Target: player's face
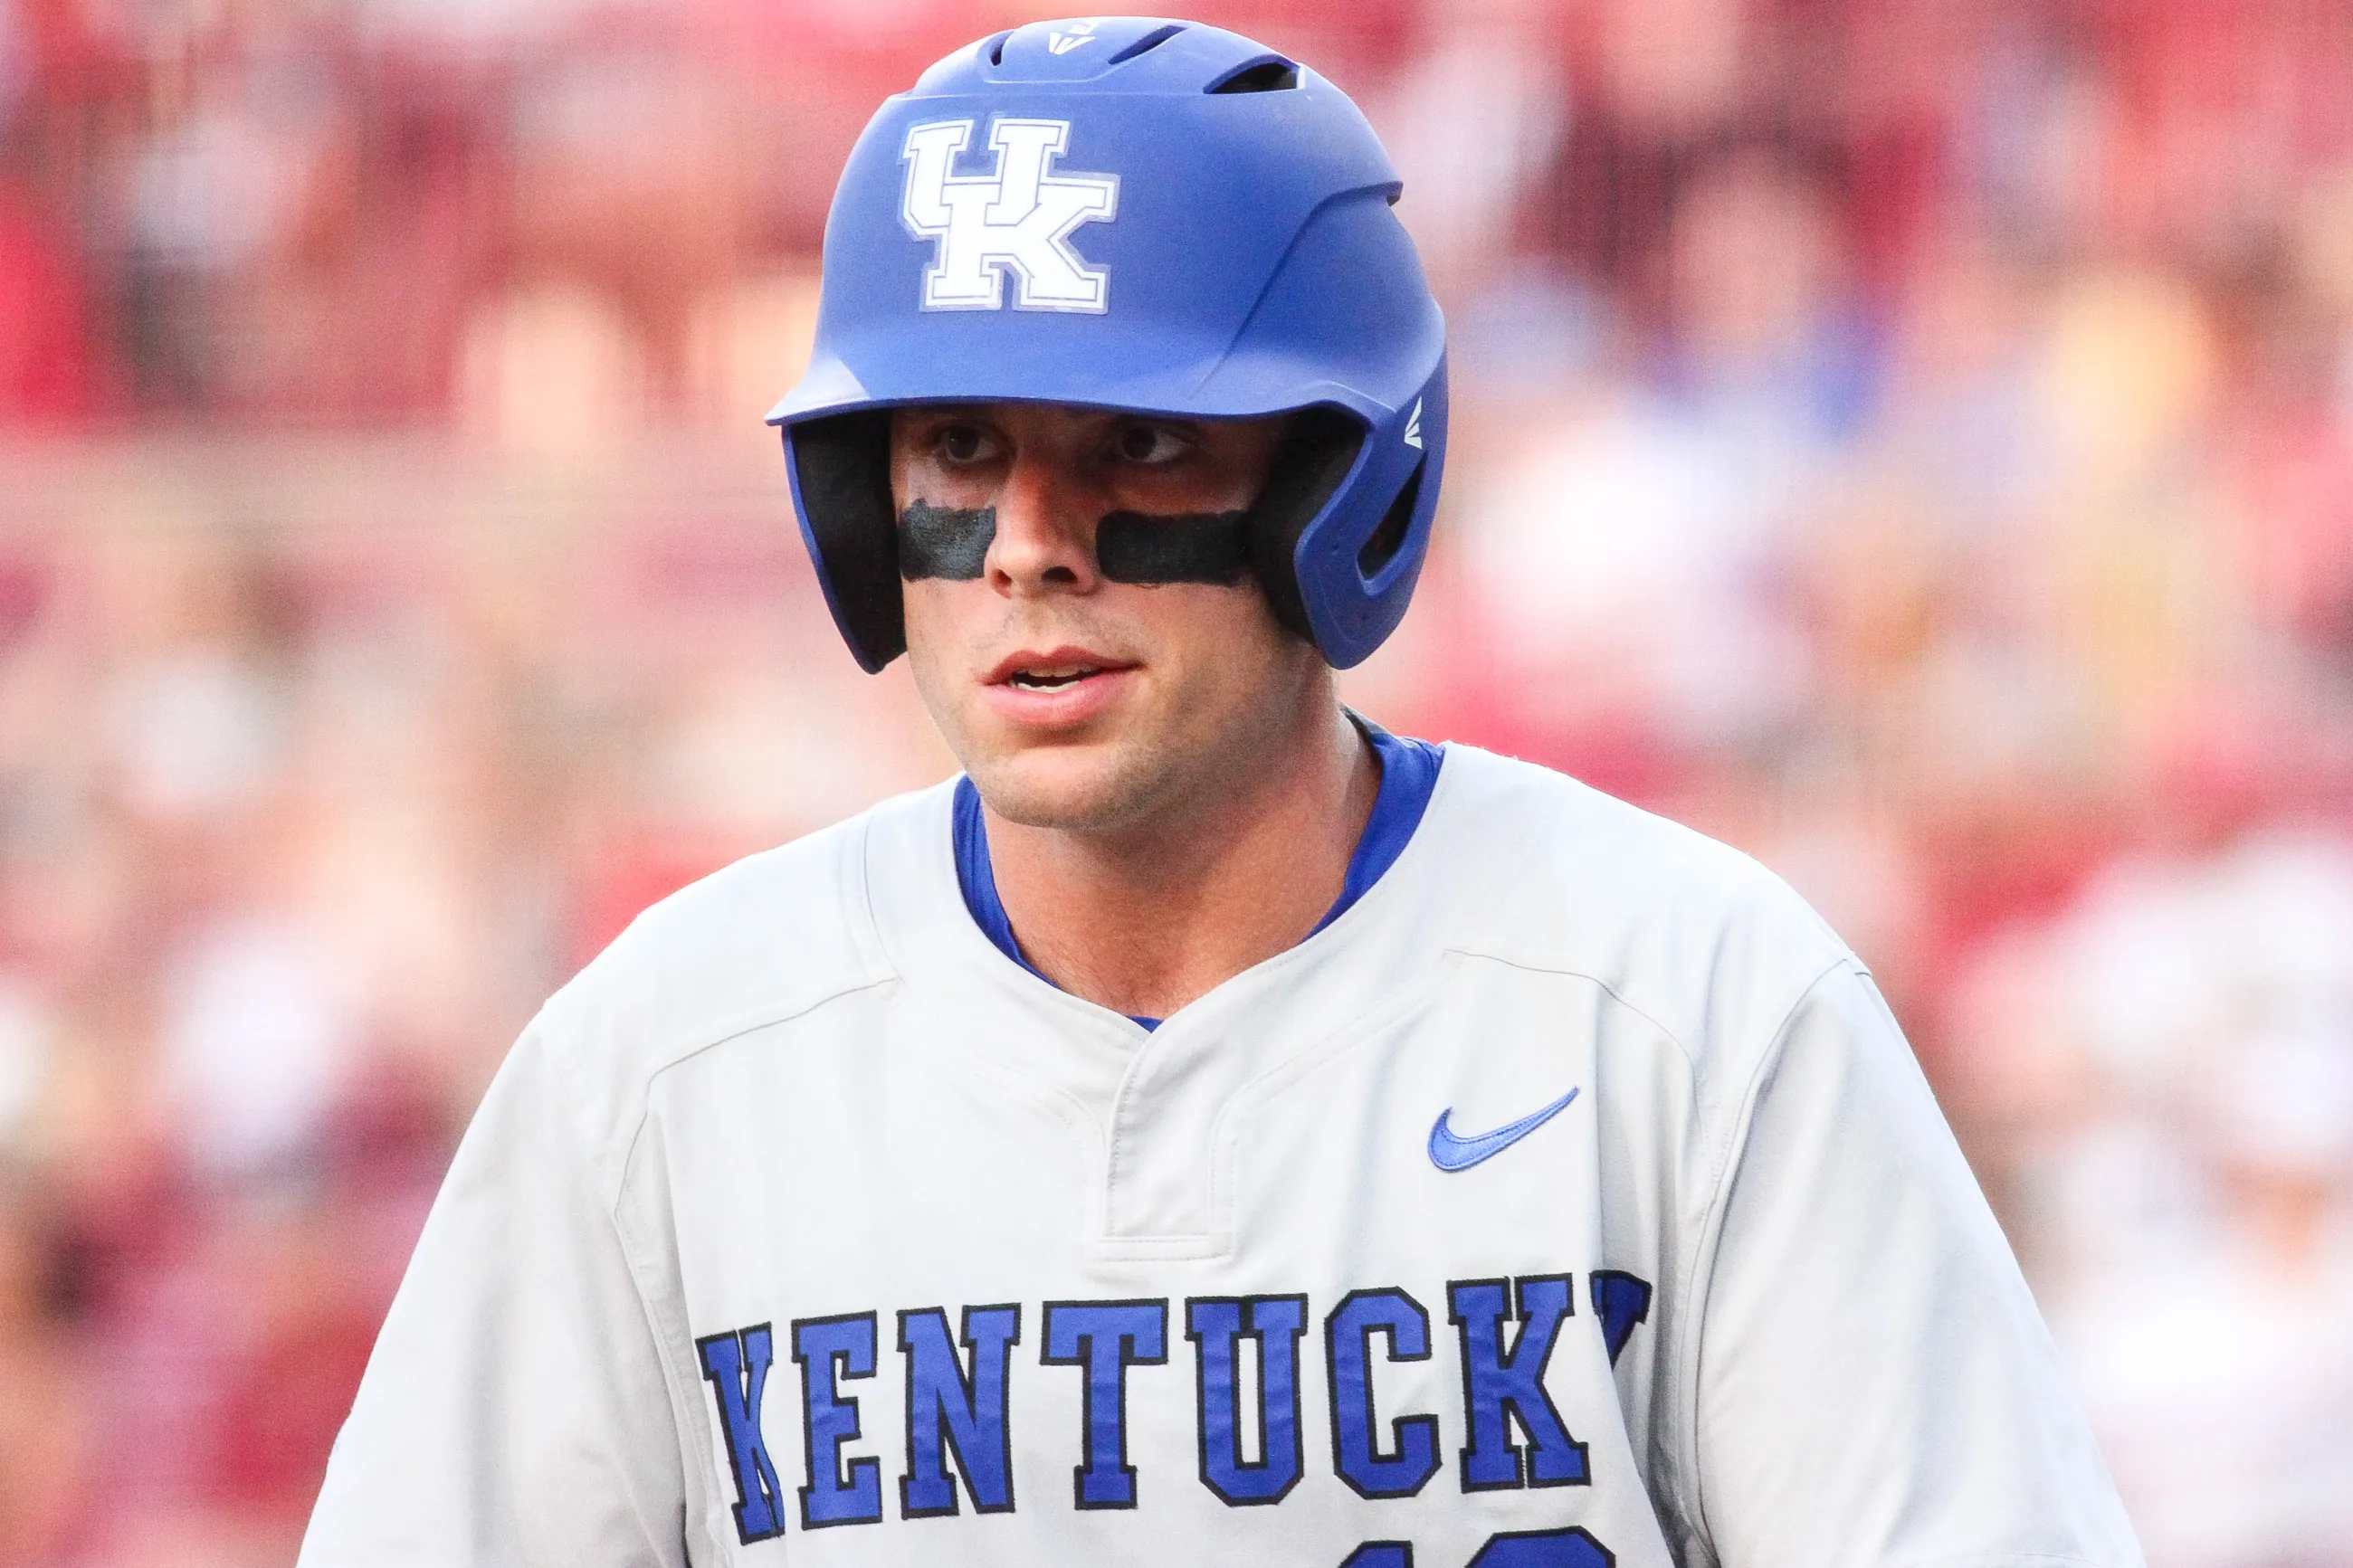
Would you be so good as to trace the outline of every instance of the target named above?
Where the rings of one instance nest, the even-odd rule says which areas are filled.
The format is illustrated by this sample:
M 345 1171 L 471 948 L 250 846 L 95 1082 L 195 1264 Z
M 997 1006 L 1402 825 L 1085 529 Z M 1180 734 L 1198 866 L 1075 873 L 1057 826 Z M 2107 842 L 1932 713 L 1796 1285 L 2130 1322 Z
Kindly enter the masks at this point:
M 1310 645 L 1282 629 L 1256 583 L 1113 581 L 1103 574 L 1095 550 L 1101 521 L 1119 512 L 1127 530 L 1248 509 L 1263 487 L 1283 430 L 1283 419 L 1183 420 L 1053 405 L 1002 404 L 902 409 L 894 416 L 890 468 L 895 508 L 926 507 L 934 528 L 945 513 L 961 513 L 962 564 L 903 583 L 911 668 L 929 710 L 993 811 L 1027 826 L 1113 832 L 1275 757 L 1328 673 Z

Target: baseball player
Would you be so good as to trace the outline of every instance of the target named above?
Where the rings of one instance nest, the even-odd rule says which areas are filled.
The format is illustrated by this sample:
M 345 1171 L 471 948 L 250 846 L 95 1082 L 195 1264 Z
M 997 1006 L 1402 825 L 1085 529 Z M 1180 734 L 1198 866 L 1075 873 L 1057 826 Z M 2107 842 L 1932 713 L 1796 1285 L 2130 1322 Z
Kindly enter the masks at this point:
M 2140 1556 L 2011 1258 L 1864 967 L 1794 895 L 1744 857 L 1535 766 L 1388 735 L 1340 708 L 1332 682 L 1398 625 L 1426 549 L 1447 441 L 1443 327 L 1403 228 L 1393 168 L 1351 101 L 1299 63 L 1223 30 L 1148 18 L 1024 26 L 955 53 L 882 107 L 849 160 L 828 226 L 819 339 L 808 374 L 777 408 L 799 521 L 844 638 L 869 670 L 904 652 L 964 775 L 730 868 L 659 905 L 551 1001 L 511 1054 L 459 1152 L 336 1450 L 303 1552 L 307 1564 L 1295 1564 L 1302 1568 L 2133 1568 Z

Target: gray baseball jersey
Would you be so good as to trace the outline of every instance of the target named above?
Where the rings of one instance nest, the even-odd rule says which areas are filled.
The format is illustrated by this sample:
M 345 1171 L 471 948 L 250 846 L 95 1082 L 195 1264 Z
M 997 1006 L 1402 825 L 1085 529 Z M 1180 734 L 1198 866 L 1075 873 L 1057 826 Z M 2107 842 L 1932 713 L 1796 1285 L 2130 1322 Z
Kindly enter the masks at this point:
M 509 1058 L 460 1148 L 338 1446 L 304 1550 L 305 1564 L 1297 1564 L 1303 1568 L 1862 1568 L 1867 1564 L 2135 1568 L 2141 1557 L 2010 1255 L 1866 970 L 1790 891 L 1741 855 L 1540 769 L 1451 746 L 1421 823 L 1390 869 L 1339 919 L 1149 1029 L 1051 986 L 990 944 L 959 895 L 944 784 L 740 864 L 659 905 L 547 1005 Z

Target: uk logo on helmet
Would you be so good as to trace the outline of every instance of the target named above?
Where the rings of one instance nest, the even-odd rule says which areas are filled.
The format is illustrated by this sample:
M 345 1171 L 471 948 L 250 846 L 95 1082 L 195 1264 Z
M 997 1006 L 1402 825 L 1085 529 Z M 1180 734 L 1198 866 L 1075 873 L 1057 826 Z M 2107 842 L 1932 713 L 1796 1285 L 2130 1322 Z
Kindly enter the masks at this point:
M 1109 268 L 1089 265 L 1071 245 L 1071 236 L 1082 224 L 1113 221 L 1118 207 L 1116 175 L 1051 172 L 1051 164 L 1067 151 L 1071 124 L 1058 120 L 1002 118 L 991 124 L 987 143 L 997 153 L 997 169 L 990 174 L 954 174 L 954 160 L 969 145 L 975 126 L 971 119 L 923 122 L 909 130 L 902 156 L 908 169 L 902 205 L 902 220 L 912 236 L 934 242 L 934 260 L 923 273 L 921 307 L 928 310 L 1003 309 L 1005 279 L 1012 275 L 1015 310 L 1099 313 L 1107 310 Z

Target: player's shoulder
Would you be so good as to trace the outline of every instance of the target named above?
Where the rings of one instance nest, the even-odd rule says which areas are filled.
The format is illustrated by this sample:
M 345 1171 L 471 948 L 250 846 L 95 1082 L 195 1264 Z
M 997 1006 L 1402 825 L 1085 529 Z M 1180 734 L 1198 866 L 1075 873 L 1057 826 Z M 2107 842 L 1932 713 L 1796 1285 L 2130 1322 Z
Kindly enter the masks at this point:
M 1445 765 L 1441 872 L 1454 885 L 1460 944 L 1520 967 L 1585 975 L 1664 1027 L 1694 1055 L 1748 1054 L 1827 972 L 1858 963 L 1827 922 L 1777 875 L 1740 850 L 1546 767 L 1451 743 Z
M 669 1066 L 713 1044 L 814 1014 L 838 999 L 881 984 L 893 976 L 867 910 L 867 863 L 872 837 L 907 835 L 909 824 L 944 813 L 944 785 L 887 800 L 853 817 L 732 863 L 653 904 L 544 1004 L 531 1030 L 580 1103 L 592 1139 L 621 1131 L 649 1081 Z

